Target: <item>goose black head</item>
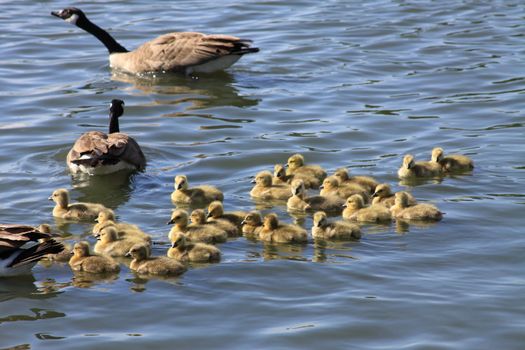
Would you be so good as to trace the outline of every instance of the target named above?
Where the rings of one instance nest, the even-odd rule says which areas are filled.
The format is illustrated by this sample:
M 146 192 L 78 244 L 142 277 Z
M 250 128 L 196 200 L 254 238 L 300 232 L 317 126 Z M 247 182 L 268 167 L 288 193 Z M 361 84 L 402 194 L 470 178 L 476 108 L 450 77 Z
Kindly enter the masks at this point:
M 86 16 L 85 15 L 80 9 L 73 7 L 69 7 L 58 11 L 52 11 L 51 14 L 52 15 L 56 17 L 60 18 L 69 23 L 70 23 L 76 26 L 78 21 L 86 20 Z
M 124 101 L 119 99 L 113 99 L 110 104 L 110 112 L 113 116 L 118 117 L 122 116 L 124 111 L 123 105 L 124 106 L 125 105 Z

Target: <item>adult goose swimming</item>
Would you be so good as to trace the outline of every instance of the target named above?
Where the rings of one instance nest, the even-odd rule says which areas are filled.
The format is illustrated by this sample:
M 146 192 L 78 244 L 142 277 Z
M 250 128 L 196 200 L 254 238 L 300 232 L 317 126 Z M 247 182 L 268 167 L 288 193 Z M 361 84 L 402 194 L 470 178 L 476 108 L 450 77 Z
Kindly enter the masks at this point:
M 52 239 L 50 234 L 41 232 L 37 229 L 33 227 L 24 225 L 14 225 L 0 224 L 0 277 L 26 274 L 30 273 L 31 268 L 42 258 L 49 254 L 58 254 L 65 248 L 62 244 Z
M 79 137 L 67 155 L 67 165 L 72 173 L 87 173 L 91 175 L 107 174 L 121 170 L 143 170 L 146 164 L 146 160 L 144 155 L 137 142 L 125 133 L 120 133 L 118 118 L 123 114 L 124 101 L 117 99 L 111 101 L 109 114 L 110 120 L 108 134 L 100 131 L 92 131 L 85 133 Z
M 79 8 L 69 7 L 58 11 L 52 11 L 52 15 L 60 18 L 92 34 L 104 44 L 109 52 L 109 59 L 111 67 L 134 74 L 152 72 L 181 72 L 186 74 L 197 73 L 209 73 L 227 68 L 236 62 L 243 54 L 259 52 L 259 49 L 250 47 L 252 41 L 228 35 L 211 35 L 195 32 L 174 32 L 165 34 L 143 44 L 134 51 L 129 51 L 122 46 L 107 32 L 90 21 Z

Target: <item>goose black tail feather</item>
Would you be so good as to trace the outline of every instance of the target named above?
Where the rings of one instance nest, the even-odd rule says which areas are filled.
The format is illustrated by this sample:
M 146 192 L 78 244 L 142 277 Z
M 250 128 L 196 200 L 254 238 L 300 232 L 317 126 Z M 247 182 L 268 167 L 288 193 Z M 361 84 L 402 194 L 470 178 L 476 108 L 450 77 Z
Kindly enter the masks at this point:
M 65 248 L 62 244 L 52 239 L 48 239 L 48 240 L 29 248 L 22 251 L 11 263 L 8 267 L 16 267 L 35 262 L 39 260 L 48 254 L 56 254 L 61 252 Z

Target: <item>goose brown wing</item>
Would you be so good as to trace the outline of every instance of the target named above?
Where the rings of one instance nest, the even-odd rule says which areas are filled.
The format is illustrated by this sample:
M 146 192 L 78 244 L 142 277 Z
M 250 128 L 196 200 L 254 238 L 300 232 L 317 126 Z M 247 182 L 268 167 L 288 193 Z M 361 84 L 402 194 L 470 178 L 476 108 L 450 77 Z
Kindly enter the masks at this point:
M 112 158 L 116 158 L 126 162 L 133 165 L 140 170 L 144 169 L 146 164 L 146 159 L 140 147 L 136 141 L 131 137 L 126 134 L 122 133 L 113 133 L 108 135 L 108 140 L 109 146 L 108 157 Z
M 95 159 L 107 153 L 109 148 L 108 141 L 107 142 L 108 135 L 102 132 L 96 131 L 92 131 L 83 134 L 78 138 L 73 146 L 69 152 L 67 156 L 67 162 L 81 163 L 82 157 L 88 156 Z
M 0 252 L 19 248 L 29 241 L 38 241 L 38 239 L 51 237 L 49 234 L 43 233 L 39 231 L 35 228 L 31 226 L 21 225 L 12 225 L 0 224 Z

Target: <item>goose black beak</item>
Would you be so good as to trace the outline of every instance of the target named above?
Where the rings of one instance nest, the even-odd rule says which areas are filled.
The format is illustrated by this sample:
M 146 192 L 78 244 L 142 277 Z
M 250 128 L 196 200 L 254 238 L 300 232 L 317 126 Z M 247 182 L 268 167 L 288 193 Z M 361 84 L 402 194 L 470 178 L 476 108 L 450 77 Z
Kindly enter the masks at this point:
M 52 15 L 56 17 L 61 18 L 60 13 L 60 11 L 51 11 L 51 15 Z

